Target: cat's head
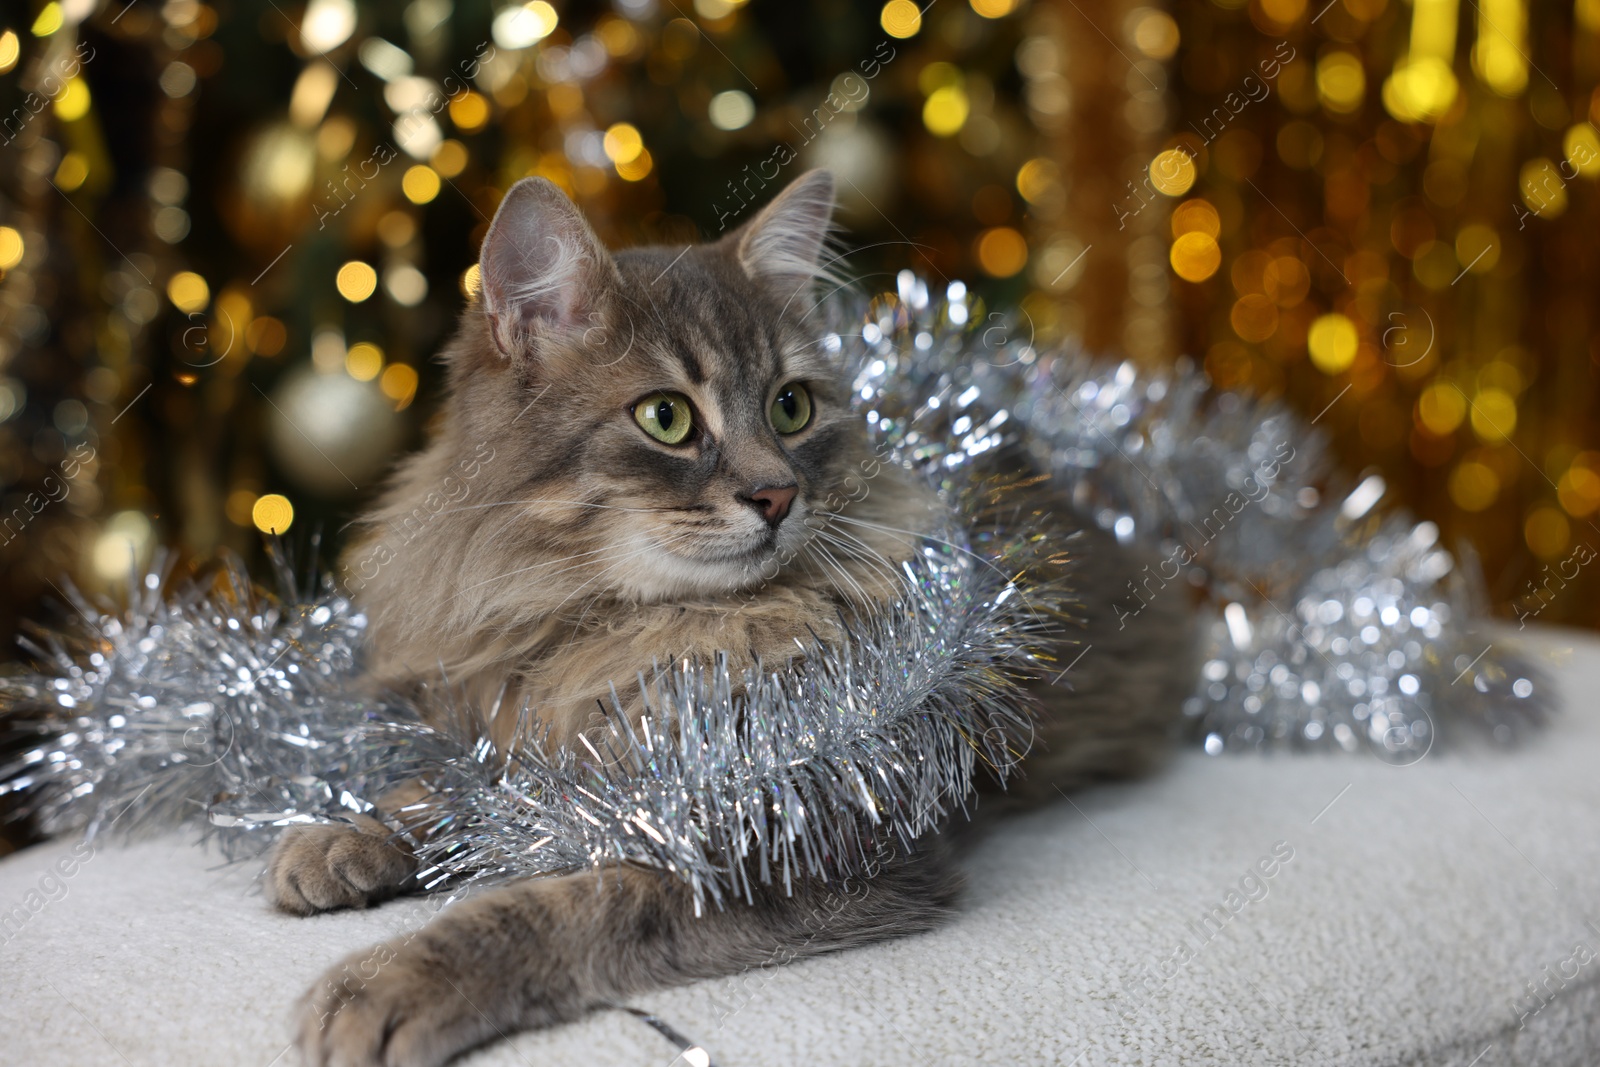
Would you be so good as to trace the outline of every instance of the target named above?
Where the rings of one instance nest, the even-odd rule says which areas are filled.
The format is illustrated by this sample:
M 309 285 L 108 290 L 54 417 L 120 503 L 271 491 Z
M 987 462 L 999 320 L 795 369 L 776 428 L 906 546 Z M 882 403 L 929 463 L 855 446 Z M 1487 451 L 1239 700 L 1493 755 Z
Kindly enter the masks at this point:
M 485 237 L 480 259 L 481 294 L 452 353 L 453 421 L 461 449 L 486 441 L 510 457 L 483 521 L 502 544 L 522 545 L 531 579 L 543 568 L 588 581 L 587 590 L 649 601 L 747 589 L 775 576 L 797 556 L 812 533 L 806 521 L 837 506 L 846 482 L 862 460 L 865 438 L 833 354 L 825 350 L 816 312 L 833 204 L 832 176 L 817 170 L 801 176 L 744 226 L 715 243 L 607 251 L 572 202 L 547 180 L 524 179 L 508 191 Z

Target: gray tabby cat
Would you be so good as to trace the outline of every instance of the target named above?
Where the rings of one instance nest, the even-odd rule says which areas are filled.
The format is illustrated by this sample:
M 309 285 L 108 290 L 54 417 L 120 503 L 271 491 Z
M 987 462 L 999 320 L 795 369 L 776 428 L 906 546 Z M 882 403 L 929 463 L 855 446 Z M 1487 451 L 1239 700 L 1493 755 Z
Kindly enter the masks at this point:
M 482 244 L 481 290 L 446 353 L 451 393 L 430 445 L 403 465 L 351 556 L 362 561 L 358 598 L 371 620 L 372 678 L 387 688 L 425 688 L 446 679 L 484 713 L 477 727 L 500 746 L 515 743 L 516 709 L 527 701 L 559 744 L 590 728 L 612 680 L 631 679 L 655 663 L 727 653 L 735 672 L 759 662 L 770 670 L 794 658 L 798 639 L 838 640 L 840 611 L 887 602 L 916 533 L 932 529 L 942 504 L 918 477 L 884 463 L 865 494 L 843 492 L 845 478 L 873 457 L 840 372 L 820 345 L 813 307 L 833 205 L 832 177 L 818 170 L 800 177 L 745 227 L 710 245 L 607 251 L 569 200 L 546 180 L 522 180 L 508 192 Z M 952 914 L 959 882 L 944 842 L 889 860 L 867 881 L 764 888 L 753 902 L 697 916 L 689 888 L 668 873 L 628 866 L 515 883 L 465 900 L 410 937 L 357 954 L 332 969 L 303 999 L 299 1041 L 309 1064 L 430 1066 L 511 1030 L 551 1025 L 647 990 L 930 929 Z M 1110 603 L 1138 567 L 1108 538 L 1077 534 L 1089 564 L 1077 571 L 1092 647 L 1061 686 L 1041 686 L 1036 761 L 1023 796 L 1143 769 L 1161 750 L 1187 677 L 1187 605 L 1176 595 L 1150 605 L 1126 631 L 1110 626 Z M 273 851 L 266 882 L 273 903 L 295 914 L 368 904 L 407 889 L 416 864 L 405 843 L 372 818 L 358 827 L 290 830 Z M 423 501 L 476 460 L 468 500 L 403 528 Z M 427 803 L 421 786 L 385 804 Z

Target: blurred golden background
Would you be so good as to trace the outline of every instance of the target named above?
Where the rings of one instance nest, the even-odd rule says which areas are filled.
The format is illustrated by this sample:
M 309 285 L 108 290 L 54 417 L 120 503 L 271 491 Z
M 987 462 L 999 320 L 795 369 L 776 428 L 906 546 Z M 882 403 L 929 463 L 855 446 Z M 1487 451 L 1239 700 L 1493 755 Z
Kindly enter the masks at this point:
M 1041 343 L 1074 338 L 1092 351 L 1154 367 L 1190 356 L 1220 385 L 1280 396 L 1328 433 L 1349 470 L 1378 469 L 1398 500 L 1480 554 L 1499 614 L 1589 625 L 1600 623 L 1591 559 L 1600 543 L 1600 425 L 1596 424 L 1600 0 L 1189 0 L 1161 8 L 1127 0 L 751 0 L 615 0 L 610 5 L 492 0 L 110 0 L 8 5 L 0 30 L 0 641 L 12 658 L 19 621 L 59 612 L 68 580 L 89 591 L 117 591 L 165 545 L 187 566 L 228 550 L 260 562 L 264 530 L 326 560 L 396 454 L 418 441 L 441 378 L 431 358 L 473 285 L 475 249 L 503 191 L 522 175 L 544 175 L 570 192 L 610 242 L 715 238 L 808 166 L 838 173 L 849 270 L 872 289 L 903 269 L 974 287 L 992 311 L 1018 308 Z

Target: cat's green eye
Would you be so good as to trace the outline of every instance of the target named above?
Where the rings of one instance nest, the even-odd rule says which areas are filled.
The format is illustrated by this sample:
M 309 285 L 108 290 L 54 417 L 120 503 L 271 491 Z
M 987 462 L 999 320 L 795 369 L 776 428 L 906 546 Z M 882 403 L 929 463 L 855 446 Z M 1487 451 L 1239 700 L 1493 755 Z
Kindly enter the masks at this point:
M 635 404 L 633 411 L 634 417 L 639 426 L 653 438 L 665 444 L 676 445 L 685 442 L 692 429 L 692 415 L 688 398 L 676 393 L 656 393 Z
M 770 412 L 770 417 L 773 427 L 781 434 L 793 434 L 803 429 L 810 421 L 812 414 L 812 405 L 810 395 L 804 386 L 797 382 L 783 386 L 774 400 Z

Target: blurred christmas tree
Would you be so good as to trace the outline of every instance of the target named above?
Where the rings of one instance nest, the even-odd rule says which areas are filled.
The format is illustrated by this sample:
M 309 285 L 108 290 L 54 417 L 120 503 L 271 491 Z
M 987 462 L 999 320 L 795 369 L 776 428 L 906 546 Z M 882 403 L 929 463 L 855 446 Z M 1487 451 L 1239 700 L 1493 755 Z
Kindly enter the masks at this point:
M 1570 565 L 1574 551 L 1600 543 L 1600 440 L 1596 440 L 1594 308 L 1600 0 L 1532 7 L 1522 0 L 1196 0 L 1163 9 L 1114 0 L 943 0 L 939 4 L 695 0 L 620 0 L 610 5 L 413 0 L 408 3 L 70 0 L 11 10 L 0 24 L 0 519 L 0 643 L 69 577 L 88 589 L 116 589 L 163 544 L 196 562 L 225 549 L 256 557 L 264 530 L 301 542 L 320 529 L 326 558 L 398 453 L 417 440 L 440 384 L 431 357 L 473 286 L 475 248 L 503 190 L 522 175 L 544 175 L 571 192 L 610 242 L 715 238 L 807 166 L 838 174 L 851 273 L 880 288 L 901 268 L 978 288 L 993 309 L 1019 307 L 1038 342 L 1075 337 L 1093 350 L 1157 365 L 1189 352 L 1220 384 L 1282 394 L 1332 436 L 1352 468 L 1377 467 L 1397 497 L 1482 550 L 1500 608 L 1595 624 L 1593 576 Z

